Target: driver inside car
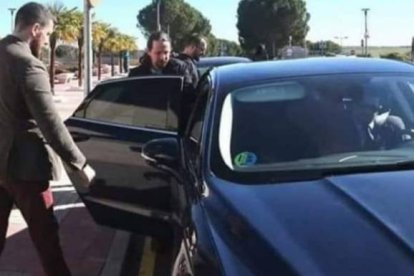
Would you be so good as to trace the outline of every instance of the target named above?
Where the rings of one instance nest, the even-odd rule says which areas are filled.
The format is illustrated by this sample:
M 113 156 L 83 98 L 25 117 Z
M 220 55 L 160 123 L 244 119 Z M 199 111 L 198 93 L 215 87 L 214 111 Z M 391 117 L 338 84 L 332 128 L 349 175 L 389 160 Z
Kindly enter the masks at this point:
M 404 121 L 398 116 L 390 114 L 393 111 L 389 108 L 382 104 L 380 96 L 374 91 L 368 91 L 364 90 L 362 96 L 362 93 L 355 94 L 351 101 L 352 103 L 351 110 L 357 129 L 361 147 L 362 149 L 367 150 L 389 149 L 394 147 L 405 141 L 411 140 L 412 138 L 411 134 L 407 131 Z

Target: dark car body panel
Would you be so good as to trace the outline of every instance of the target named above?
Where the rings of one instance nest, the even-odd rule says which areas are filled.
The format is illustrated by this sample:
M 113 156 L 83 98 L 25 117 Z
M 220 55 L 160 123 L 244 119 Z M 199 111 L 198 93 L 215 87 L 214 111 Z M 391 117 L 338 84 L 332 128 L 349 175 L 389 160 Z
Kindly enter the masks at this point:
M 172 122 L 172 111 L 169 102 L 162 103 L 163 99 L 169 101 L 170 96 L 148 101 L 150 105 L 140 109 L 131 108 L 132 102 L 128 102 L 132 94 L 139 93 L 155 94 L 152 88 L 158 86 L 153 77 L 142 77 L 106 82 L 97 86 L 85 101 L 65 123 L 82 152 L 87 156 L 88 162 L 96 171 L 96 177 L 90 188 L 86 189 L 73 180 L 74 185 L 95 220 L 99 223 L 135 232 L 151 234 L 160 237 L 172 237 L 172 230 L 170 224 L 173 219 L 171 215 L 171 207 L 169 203 L 172 191 L 170 183 L 176 181 L 165 172 L 146 163 L 140 154 L 144 143 L 157 138 L 176 137 L 177 133 L 173 130 L 164 130 L 142 125 L 142 112 L 147 112 L 155 117 L 161 117 L 154 120 L 158 122 L 165 117 L 165 126 Z M 169 89 L 177 89 L 178 96 L 182 85 L 182 77 L 162 77 L 170 84 L 165 92 L 172 93 Z M 95 112 L 103 114 L 105 119 L 95 118 Z M 124 112 L 120 105 L 124 105 L 128 112 Z M 140 91 L 140 88 L 148 88 L 148 91 Z M 137 99 L 146 99 L 141 94 Z M 117 105 L 107 105 L 116 101 Z M 118 123 L 124 119 L 128 123 Z M 141 108 L 139 100 L 136 105 Z M 135 126 L 133 118 L 138 122 Z M 93 119 L 88 118 L 89 114 Z
M 92 214 L 96 214 L 94 217 L 97 222 L 104 224 L 109 221 L 113 227 L 122 227 L 127 222 L 129 231 L 147 231 L 148 222 L 137 219 L 135 215 L 128 211 L 138 200 L 142 209 L 147 206 L 160 211 L 160 216 L 167 216 L 169 210 L 168 199 L 170 195 L 170 187 L 158 179 L 164 174 L 156 169 L 150 169 L 137 158 L 142 147 L 146 142 L 158 137 L 174 137 L 176 134 L 165 132 L 150 132 L 129 128 L 114 126 L 73 118 L 66 121 L 67 126 L 75 138 L 81 136 L 89 138 L 78 142 L 79 148 L 88 156 L 88 161 L 98 173 L 95 183 L 87 193 L 79 193 Z M 121 212 L 113 212 L 110 207 L 113 202 L 124 202 L 125 210 Z M 108 202 L 106 210 L 100 210 L 97 204 L 104 201 Z M 159 222 L 155 229 L 167 229 L 166 224 Z M 162 235 L 163 231 L 158 234 Z
M 387 275 L 395 273 L 399 275 L 408 275 L 414 271 L 413 232 L 414 223 L 411 217 L 413 205 L 412 197 L 414 190 L 412 183 L 413 171 L 408 171 L 388 173 L 375 173 L 334 177 L 313 181 L 257 185 L 237 185 L 212 178 L 209 184 L 211 191 L 210 198 L 206 200 L 206 211 L 212 222 L 213 231 L 219 233 L 215 239 L 224 239 L 223 247 L 227 248 L 252 276 L 264 273 L 274 274 L 279 272 L 319 275 L 349 275 L 365 271 L 372 275 Z M 224 251 L 218 249 L 219 254 Z
M 271 61 L 229 65 L 213 69 L 205 78 L 210 90 L 205 99 L 201 136 L 196 148 L 189 145 L 194 139 L 185 135 L 176 137 L 174 133 L 148 132 L 142 129 L 120 129 L 115 126 L 106 126 L 70 119 L 66 123 L 74 131 L 96 138 L 114 139 L 119 143 L 131 143 L 139 147 L 153 139 L 177 137 L 180 148 L 180 184 L 173 182 L 171 175 L 154 167 L 149 170 L 157 170 L 157 180 L 178 189 L 170 193 L 186 194 L 185 205 L 181 205 L 164 220 L 154 216 L 149 220 L 143 219 L 130 212 L 117 217 L 118 213 L 87 201 L 97 222 L 127 230 L 124 220 L 136 225 L 128 230 L 155 236 L 165 236 L 153 229 L 163 229 L 172 223 L 172 213 L 181 215 L 182 239 L 192 243 L 193 252 L 192 267 L 196 275 L 308 275 L 414 275 L 414 222 L 412 218 L 414 210 L 414 168 L 407 166 L 402 169 L 394 168 L 382 172 L 346 173 L 318 177 L 301 181 L 274 181 L 246 185 L 222 179 L 213 172 L 211 165 L 215 128 L 220 119 L 219 111 L 226 95 L 233 90 L 247 85 L 265 83 L 272 80 L 318 75 L 374 73 L 381 74 L 414 74 L 414 66 L 405 63 L 386 60 L 339 58 L 314 58 L 305 60 Z M 148 199 L 148 209 L 155 208 L 157 201 L 153 196 L 143 199 L 141 194 L 130 193 L 125 199 L 145 204 Z M 83 151 L 89 150 L 78 143 Z M 164 199 L 160 197 L 161 210 Z M 96 158 L 104 158 L 101 153 Z M 104 192 L 98 187 L 97 192 Z

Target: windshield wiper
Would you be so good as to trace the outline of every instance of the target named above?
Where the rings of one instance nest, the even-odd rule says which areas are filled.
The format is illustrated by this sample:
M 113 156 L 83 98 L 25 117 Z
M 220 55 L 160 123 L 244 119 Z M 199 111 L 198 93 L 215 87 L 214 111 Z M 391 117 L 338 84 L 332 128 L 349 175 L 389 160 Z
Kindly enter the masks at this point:
M 400 161 L 393 164 L 391 164 L 389 165 L 393 165 L 397 167 L 397 168 L 404 169 L 414 169 L 414 160 L 403 160 L 405 161 Z
M 381 172 L 401 170 L 414 170 L 414 160 L 405 160 L 403 161 L 398 161 L 398 162 L 366 164 L 362 165 L 352 166 L 333 168 L 322 170 L 322 175 L 326 176 L 330 175 L 343 174 L 364 173 L 373 172 Z
M 356 174 L 361 173 L 382 172 L 393 171 L 414 170 L 414 160 L 406 160 L 390 163 L 382 163 L 359 165 L 356 166 L 338 167 L 322 169 L 312 169 L 306 170 L 290 171 L 290 176 L 301 179 L 320 179 L 328 177 L 337 175 Z M 285 171 L 286 177 L 289 177 L 289 171 Z

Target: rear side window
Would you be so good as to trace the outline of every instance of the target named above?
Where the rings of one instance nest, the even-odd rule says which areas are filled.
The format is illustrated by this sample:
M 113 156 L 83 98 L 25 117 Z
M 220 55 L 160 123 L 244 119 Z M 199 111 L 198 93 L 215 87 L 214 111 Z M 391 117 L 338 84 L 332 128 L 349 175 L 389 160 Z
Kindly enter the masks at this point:
M 82 117 L 87 119 L 110 123 L 149 128 L 176 130 L 177 120 L 175 106 L 176 100 L 181 90 L 181 79 L 164 79 L 154 78 L 152 79 L 129 80 L 108 84 L 102 85 L 99 89 L 94 97 L 86 104 L 76 111 L 75 117 Z

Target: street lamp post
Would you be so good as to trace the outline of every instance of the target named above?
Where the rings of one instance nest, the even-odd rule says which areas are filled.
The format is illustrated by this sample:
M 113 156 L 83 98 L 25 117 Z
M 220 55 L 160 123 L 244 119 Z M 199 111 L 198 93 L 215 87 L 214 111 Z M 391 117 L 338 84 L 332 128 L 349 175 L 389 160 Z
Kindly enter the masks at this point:
M 364 48 L 364 53 L 366 57 L 368 54 L 368 40 L 369 36 L 367 20 L 368 12 L 371 9 L 367 8 L 363 8 L 362 11 L 364 12 L 365 24 L 364 41 L 365 39 Z
M 8 10 L 10 11 L 11 15 L 11 32 L 13 32 L 14 28 L 14 22 L 13 18 L 14 20 L 13 16 L 16 9 L 14 8 L 9 8 Z
M 84 34 L 84 90 L 84 96 L 86 97 L 92 89 L 92 33 L 91 6 L 88 0 L 84 0 L 84 30 L 83 28 Z
M 91 9 L 97 5 L 100 0 L 84 0 L 84 58 L 84 80 L 85 78 L 84 87 L 84 93 L 85 97 L 88 95 L 92 88 L 92 18 Z
M 161 31 L 160 14 L 160 8 L 161 0 L 158 0 L 157 3 L 157 27 L 158 31 Z
M 160 8 L 161 0 L 153 0 L 156 5 L 157 21 L 157 31 L 161 31 L 160 15 Z
M 348 39 L 348 36 L 335 36 L 334 38 L 338 40 L 341 48 L 341 51 L 343 51 L 343 41 L 344 39 Z

